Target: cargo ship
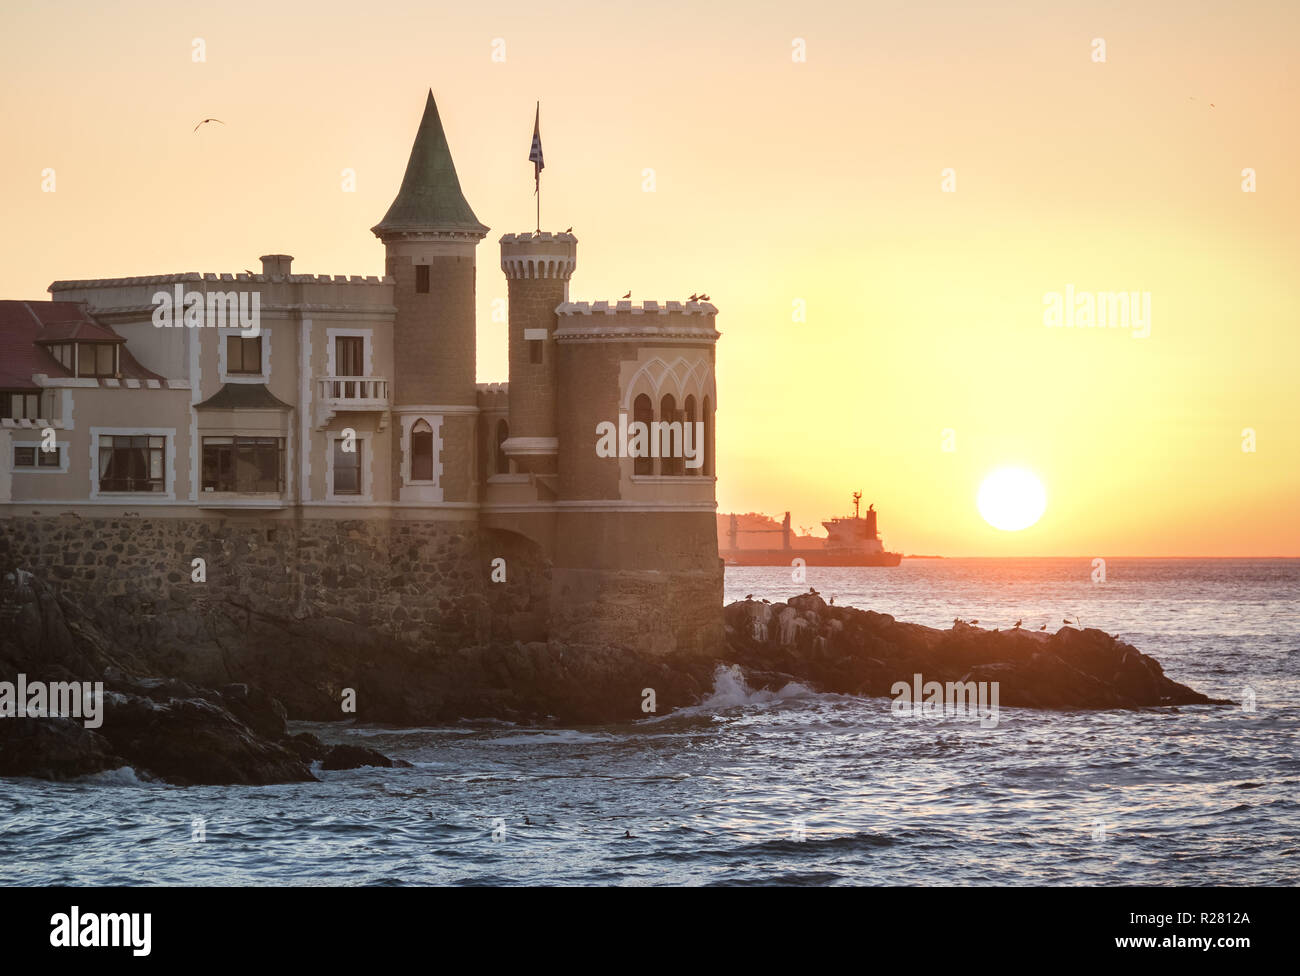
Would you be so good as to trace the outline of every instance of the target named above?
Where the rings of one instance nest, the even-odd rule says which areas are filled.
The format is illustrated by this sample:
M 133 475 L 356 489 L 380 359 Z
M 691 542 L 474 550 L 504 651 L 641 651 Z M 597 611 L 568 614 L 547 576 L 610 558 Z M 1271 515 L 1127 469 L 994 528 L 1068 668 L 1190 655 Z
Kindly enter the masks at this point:
M 790 565 L 797 557 L 809 566 L 899 566 L 902 554 L 885 551 L 877 530 L 877 514 L 872 504 L 864 516 L 860 515 L 861 492 L 853 492 L 853 516 L 836 517 L 821 523 L 828 533 L 824 540 L 806 536 L 796 537 L 793 545 L 789 511 L 785 513 L 781 528 L 740 528 L 738 515 L 724 516 L 729 520 L 725 544 L 719 539 L 719 554 L 727 565 L 746 566 L 763 566 Z M 740 536 L 780 532 L 780 548 L 765 548 L 742 546 Z M 765 520 L 774 527 L 774 520 Z

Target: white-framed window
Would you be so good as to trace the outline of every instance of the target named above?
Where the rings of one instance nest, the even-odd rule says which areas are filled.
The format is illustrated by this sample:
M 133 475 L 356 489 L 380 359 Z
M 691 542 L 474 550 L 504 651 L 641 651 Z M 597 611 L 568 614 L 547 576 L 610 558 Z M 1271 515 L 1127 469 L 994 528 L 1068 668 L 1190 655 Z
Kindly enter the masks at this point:
M 56 441 L 54 451 L 44 451 L 40 441 L 16 441 L 11 444 L 12 455 L 11 460 L 13 472 L 22 474 L 47 473 L 59 474 L 68 472 L 69 446 L 68 441 Z
M 349 439 L 330 433 L 326 458 L 327 500 L 336 501 L 370 501 L 371 481 L 369 446 L 368 439 L 360 436 L 353 438 L 350 451 L 346 449 Z
M 105 497 L 131 497 L 156 500 L 174 500 L 175 468 L 175 428 L 117 428 L 91 427 L 91 441 L 90 498 L 95 499 Z
M 374 376 L 373 329 L 327 329 L 327 376 Z
M 268 383 L 271 375 L 271 327 L 262 325 L 256 338 L 243 337 L 241 329 L 225 327 L 217 329 L 219 346 L 218 353 L 219 379 L 221 383 Z

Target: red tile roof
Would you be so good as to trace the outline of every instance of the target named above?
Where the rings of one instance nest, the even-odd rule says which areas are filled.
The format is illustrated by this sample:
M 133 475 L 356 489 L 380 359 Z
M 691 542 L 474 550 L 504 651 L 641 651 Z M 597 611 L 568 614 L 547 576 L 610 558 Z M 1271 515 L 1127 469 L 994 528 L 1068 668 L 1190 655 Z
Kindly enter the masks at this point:
M 84 341 L 126 343 L 124 339 L 108 327 L 94 320 L 80 302 L 0 300 L 0 389 L 17 390 L 39 390 L 32 380 L 32 374 L 43 373 L 53 377 L 70 377 L 72 372 L 58 363 L 41 343 L 52 341 Z M 161 376 L 141 366 L 123 344 L 120 355 L 121 376 L 128 378 L 162 380 Z

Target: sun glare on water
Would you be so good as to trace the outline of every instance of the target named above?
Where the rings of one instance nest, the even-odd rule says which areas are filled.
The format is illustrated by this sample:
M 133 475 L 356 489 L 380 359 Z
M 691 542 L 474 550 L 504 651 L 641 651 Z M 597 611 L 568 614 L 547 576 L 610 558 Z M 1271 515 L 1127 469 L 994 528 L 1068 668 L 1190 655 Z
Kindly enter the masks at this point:
M 994 471 L 985 478 L 978 491 L 977 504 L 979 512 L 991 526 L 1004 531 L 1018 531 L 1034 525 L 1042 516 L 1046 507 L 1046 492 L 1040 479 L 1031 472 L 1020 468 L 1003 468 Z

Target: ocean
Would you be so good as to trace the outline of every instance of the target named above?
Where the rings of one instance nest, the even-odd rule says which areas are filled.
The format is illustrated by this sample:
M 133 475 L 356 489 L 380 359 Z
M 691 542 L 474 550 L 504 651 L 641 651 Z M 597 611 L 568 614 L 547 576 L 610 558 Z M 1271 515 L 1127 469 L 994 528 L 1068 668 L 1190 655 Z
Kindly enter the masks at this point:
M 906 561 L 898 568 L 809 568 L 807 583 L 792 583 L 788 567 L 728 569 L 725 597 L 782 599 L 815 586 L 825 598 L 942 628 L 958 617 L 992 627 L 1060 628 L 1065 617 L 1111 632 L 1157 658 L 1174 679 L 1239 705 L 1095 712 L 1055 712 L 1002 708 L 996 729 L 962 717 L 894 717 L 888 700 L 817 693 L 799 685 L 757 694 L 734 672 L 719 671 L 711 697 L 694 707 L 628 724 L 576 729 L 537 729 L 474 721 L 443 728 L 392 728 L 294 723 L 328 740 L 366 744 L 415 767 L 319 772 L 322 782 L 265 787 L 178 787 L 139 781 L 129 769 L 67 783 L 0 779 L 0 883 L 7 885 L 1295 885 L 1300 878 L 1300 560 L 1108 559 L 1105 583 L 1093 583 L 1090 559 L 947 559 Z

